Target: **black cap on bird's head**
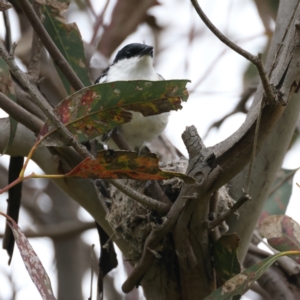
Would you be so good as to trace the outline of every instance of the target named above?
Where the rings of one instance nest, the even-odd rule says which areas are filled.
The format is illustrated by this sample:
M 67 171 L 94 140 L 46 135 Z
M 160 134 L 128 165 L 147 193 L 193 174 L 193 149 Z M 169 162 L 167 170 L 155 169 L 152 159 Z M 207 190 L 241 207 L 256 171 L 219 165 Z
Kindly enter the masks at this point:
M 133 43 L 127 45 L 120 50 L 118 52 L 113 62 L 113 63 L 117 63 L 119 61 L 123 59 L 130 59 L 130 58 L 139 56 L 141 57 L 147 55 L 153 57 L 153 47 L 148 45 L 137 43 Z

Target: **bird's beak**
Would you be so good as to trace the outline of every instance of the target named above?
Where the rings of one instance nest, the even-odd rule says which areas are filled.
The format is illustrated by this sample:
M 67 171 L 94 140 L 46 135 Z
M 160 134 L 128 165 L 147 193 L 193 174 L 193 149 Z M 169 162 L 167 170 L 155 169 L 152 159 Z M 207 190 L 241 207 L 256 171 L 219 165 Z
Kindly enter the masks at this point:
M 149 56 L 153 57 L 153 47 L 151 46 L 145 46 L 145 47 L 139 54 L 139 56 L 149 55 Z

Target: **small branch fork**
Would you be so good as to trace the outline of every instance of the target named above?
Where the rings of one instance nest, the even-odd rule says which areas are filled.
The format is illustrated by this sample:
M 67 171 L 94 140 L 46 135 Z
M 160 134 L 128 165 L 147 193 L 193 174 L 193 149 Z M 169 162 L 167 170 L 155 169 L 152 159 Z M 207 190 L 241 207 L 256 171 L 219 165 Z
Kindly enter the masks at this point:
M 220 32 L 208 18 L 200 6 L 197 0 L 191 0 L 191 2 L 199 16 L 205 24 L 212 32 L 216 37 L 230 48 L 254 64 L 258 70 L 263 87 L 265 96 L 261 101 L 260 109 L 259 109 L 255 131 L 251 159 L 249 167 L 248 177 L 246 191 L 248 193 L 250 188 L 250 184 L 252 171 L 256 152 L 262 112 L 265 103 L 272 104 L 277 103 L 280 99 L 280 95 L 273 85 L 270 83 L 264 67 L 263 65 L 261 52 L 256 57 L 236 44 L 230 40 Z
M 86 148 L 78 142 L 65 126 L 61 123 L 59 119 L 53 112 L 52 108 L 36 87 L 29 82 L 25 75 L 20 69 L 17 65 L 14 59 L 14 51 L 16 44 L 13 45 L 11 54 L 5 50 L 3 43 L 0 43 L 0 56 L 5 60 L 11 71 L 14 75 L 19 81 L 25 90 L 27 90 L 32 99 L 38 107 L 42 110 L 52 123 L 54 125 L 61 130 L 62 134 L 69 144 L 73 146 L 75 150 L 79 153 L 84 157 L 88 157 L 90 155 Z
M 218 226 L 230 216 L 235 212 L 246 202 L 252 198 L 244 191 L 243 190 L 243 194 L 240 198 L 230 209 L 217 219 L 212 221 L 208 223 L 208 229 L 211 230 Z
M 236 44 L 223 35 L 213 24 L 208 18 L 201 8 L 197 0 L 191 0 L 194 7 L 199 16 L 205 24 L 215 35 L 218 38 L 225 44 L 233 50 L 254 64 L 257 68 L 260 76 L 267 100 L 271 104 L 276 98 L 273 89 L 272 85 L 270 83 L 264 68 L 262 61 L 261 52 L 256 57 Z

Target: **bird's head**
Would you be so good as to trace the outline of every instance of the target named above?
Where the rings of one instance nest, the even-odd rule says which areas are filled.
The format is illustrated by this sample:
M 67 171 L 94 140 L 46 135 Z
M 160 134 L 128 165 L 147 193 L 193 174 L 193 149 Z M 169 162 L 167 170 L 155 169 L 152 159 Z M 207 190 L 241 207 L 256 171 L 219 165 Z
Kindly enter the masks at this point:
M 149 74 L 154 72 L 153 65 L 153 47 L 148 45 L 136 43 L 132 43 L 127 45 L 120 50 L 118 52 L 115 58 L 111 67 L 113 69 L 115 68 L 118 72 L 128 76 L 129 79 L 149 79 Z

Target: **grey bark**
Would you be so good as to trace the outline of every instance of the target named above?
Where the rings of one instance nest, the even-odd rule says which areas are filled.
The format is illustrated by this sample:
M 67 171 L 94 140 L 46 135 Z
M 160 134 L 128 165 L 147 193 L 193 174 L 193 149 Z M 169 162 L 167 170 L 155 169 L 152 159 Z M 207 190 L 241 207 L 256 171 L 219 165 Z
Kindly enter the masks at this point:
M 294 94 L 291 98 L 290 102 L 282 116 L 263 145 L 255 160 L 251 177 L 250 194 L 252 200 L 240 208 L 240 217 L 232 216 L 229 222 L 230 232 L 237 232 L 242 239 L 239 251 L 239 257 L 240 261 L 244 260 L 250 241 L 260 213 L 267 197 L 278 170 L 281 166 L 282 162 L 295 128 L 299 114 L 300 108 L 299 94 Z M 291 89 L 291 86 L 300 75 L 299 68 L 299 51 L 296 46 L 298 42 L 299 35 L 297 28 L 297 23 L 300 17 L 300 13 L 297 0 L 290 1 L 282 0 L 280 4 L 276 27 L 270 51 L 268 55 L 266 66 L 267 70 L 271 72 L 271 82 L 276 85 L 289 64 L 289 70 L 288 75 L 283 84 L 282 90 L 286 98 Z M 248 172 L 248 168 L 246 168 L 231 181 L 231 195 L 237 199 L 242 194 L 242 188 L 246 188 L 246 184 Z M 262 89 L 260 85 L 251 109 L 257 104 L 261 97 Z M 295 11 L 295 18 L 292 17 Z M 279 53 L 276 52 L 280 49 Z

